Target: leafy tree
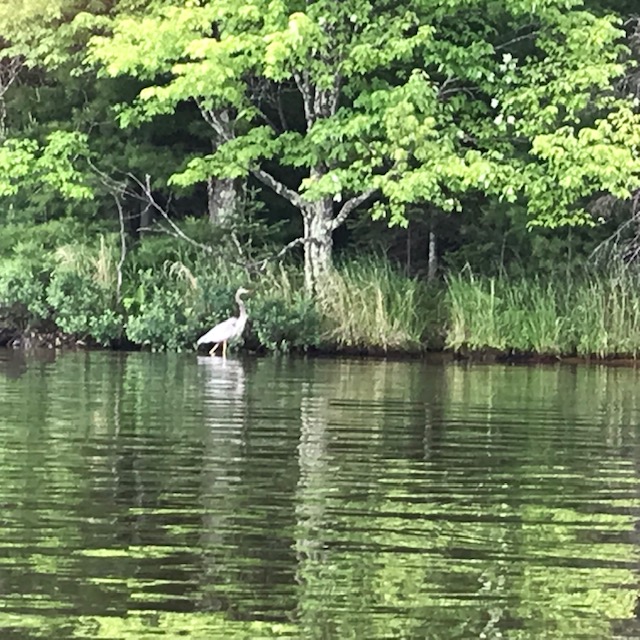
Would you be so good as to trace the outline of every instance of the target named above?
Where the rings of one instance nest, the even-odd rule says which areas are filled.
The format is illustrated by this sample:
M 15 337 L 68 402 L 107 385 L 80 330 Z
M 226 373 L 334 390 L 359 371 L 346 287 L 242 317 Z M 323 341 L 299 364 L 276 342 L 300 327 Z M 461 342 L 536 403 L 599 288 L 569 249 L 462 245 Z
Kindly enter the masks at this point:
M 15 7 L 0 6 L 0 43 L 2 58 L 0 64 L 0 129 L 0 193 L 0 222 L 30 226 L 54 218 L 67 218 L 71 227 L 76 219 L 91 224 L 95 239 L 107 228 L 115 229 L 118 220 L 111 195 L 98 182 L 88 163 L 89 158 L 104 172 L 102 177 L 122 179 L 128 171 L 141 175 L 153 172 L 155 193 L 163 195 L 167 178 L 182 160 L 185 140 L 197 149 L 198 135 L 188 135 L 193 118 L 186 117 L 157 120 L 152 125 L 125 132 L 115 122 L 112 112 L 113 105 L 135 96 L 140 87 L 137 81 L 99 79 L 85 61 L 87 38 L 106 19 L 111 3 L 87 0 L 26 0 Z M 149 208 L 134 198 L 124 204 L 129 230 L 148 224 Z
M 77 165 L 77 159 L 88 154 L 86 135 L 56 122 L 51 126 L 40 128 L 27 118 L 27 126 L 21 126 L 19 117 L 10 111 L 14 104 L 9 92 L 20 85 L 20 89 L 30 85 L 40 87 L 45 84 L 36 71 L 47 69 L 56 69 L 74 57 L 71 53 L 74 39 L 74 33 L 67 15 L 72 10 L 77 13 L 76 4 L 65 0 L 28 0 L 20 3 L 4 3 L 0 8 L 0 197 L 7 198 L 25 192 L 32 193 L 41 187 L 66 200 L 84 200 L 92 198 L 93 192 Z
M 449 211 L 458 207 L 460 194 L 477 191 L 505 200 L 527 199 L 532 223 L 550 225 L 584 222 L 588 217 L 573 206 L 601 189 L 624 197 L 639 179 L 640 169 L 635 152 L 638 120 L 630 101 L 613 97 L 608 90 L 613 79 L 621 74 L 619 22 L 612 16 L 591 14 L 578 0 L 475 2 L 464 0 L 371 3 L 365 0 L 297 2 L 211 0 L 197 4 L 152 3 L 141 13 L 123 11 L 112 24 L 112 35 L 93 38 L 92 55 L 111 76 L 129 74 L 147 82 L 134 104 L 119 115 L 124 126 L 174 112 L 184 101 L 195 101 L 216 136 L 216 152 L 195 157 L 172 181 L 184 186 L 206 180 L 211 174 L 231 178 L 251 174 L 299 209 L 304 225 L 306 287 L 313 291 L 331 266 L 332 233 L 353 210 L 375 194 L 381 197 L 373 215 L 389 214 L 391 223 L 405 223 L 405 205 L 423 201 Z

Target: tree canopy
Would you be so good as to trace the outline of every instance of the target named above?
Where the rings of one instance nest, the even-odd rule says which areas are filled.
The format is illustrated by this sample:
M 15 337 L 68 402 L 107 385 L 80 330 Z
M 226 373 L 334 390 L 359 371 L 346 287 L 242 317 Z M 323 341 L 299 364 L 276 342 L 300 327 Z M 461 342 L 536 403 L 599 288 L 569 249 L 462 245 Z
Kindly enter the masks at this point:
M 405 205 L 426 201 L 448 211 L 459 206 L 458 195 L 475 190 L 510 201 L 524 196 L 534 222 L 549 225 L 580 221 L 579 204 L 601 189 L 625 198 L 637 184 L 639 167 L 633 134 L 638 125 L 634 101 L 611 91 L 612 83 L 623 74 L 620 17 L 597 14 L 575 1 L 470 2 L 466 0 L 444 2 L 375 3 L 358 1 L 309 3 L 256 1 L 239 4 L 217 0 L 200 4 L 162 3 L 141 14 L 125 12 L 114 19 L 111 34 L 91 40 L 91 55 L 110 76 L 133 75 L 146 84 L 135 101 L 119 114 L 124 125 L 174 112 L 182 102 L 194 101 L 218 138 L 217 152 L 192 158 L 173 178 L 174 184 L 187 185 L 204 180 L 210 174 L 236 177 L 250 172 L 295 204 L 327 198 L 344 205 L 350 197 L 376 190 L 394 222 L 404 222 Z
M 164 158 L 160 175 L 151 175 L 157 189 L 204 194 L 203 185 L 219 181 L 254 180 L 300 211 L 308 289 L 313 291 L 331 266 L 332 235 L 357 208 L 396 225 L 407 225 L 409 208 L 422 207 L 446 212 L 463 209 L 467 201 L 508 203 L 527 209 L 528 224 L 548 227 L 595 222 L 587 207 L 594 198 L 606 193 L 623 200 L 631 197 L 640 184 L 638 99 L 622 80 L 634 63 L 621 15 L 600 3 L 573 0 L 469 0 L 386 2 L 359 0 L 302 2 L 281 0 L 123 1 L 112 3 L 60 0 L 53 3 L 29 0 L 16 12 L 0 9 L 0 33 L 6 48 L 2 65 L 6 75 L 6 110 L 31 86 L 35 93 L 52 82 L 69 88 L 81 77 L 84 102 L 69 101 L 70 118 L 45 116 L 30 103 L 39 120 L 26 124 L 7 110 L 7 133 L 0 149 L 0 196 L 16 197 L 20 185 L 47 184 L 63 199 L 88 197 L 95 185 L 80 168 L 79 158 L 119 157 L 124 173 L 141 166 L 140 153 Z M 120 135 L 113 129 L 115 122 L 129 134 Z M 136 146 L 138 159 L 123 150 Z M 151 160 L 144 172 L 154 173 Z

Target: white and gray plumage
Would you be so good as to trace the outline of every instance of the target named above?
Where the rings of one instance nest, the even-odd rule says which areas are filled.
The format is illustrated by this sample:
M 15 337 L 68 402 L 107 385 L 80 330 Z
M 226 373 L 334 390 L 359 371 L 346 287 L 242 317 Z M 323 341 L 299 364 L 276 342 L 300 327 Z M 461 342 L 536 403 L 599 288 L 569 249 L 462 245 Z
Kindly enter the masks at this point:
M 239 315 L 236 317 L 231 317 L 215 326 L 197 340 L 197 345 L 210 344 L 214 345 L 209 353 L 213 356 L 218 347 L 222 344 L 223 350 L 222 356 L 226 359 L 226 346 L 228 341 L 241 336 L 244 330 L 248 317 L 245 305 L 241 296 L 250 292 L 246 289 L 240 286 L 235 295 L 235 300 L 239 308 Z

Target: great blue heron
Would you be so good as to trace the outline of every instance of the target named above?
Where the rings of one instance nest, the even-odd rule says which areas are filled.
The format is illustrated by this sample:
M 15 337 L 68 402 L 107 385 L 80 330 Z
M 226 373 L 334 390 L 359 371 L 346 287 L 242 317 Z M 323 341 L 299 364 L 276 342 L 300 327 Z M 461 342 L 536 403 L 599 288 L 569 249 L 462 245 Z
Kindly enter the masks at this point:
M 241 296 L 250 292 L 246 289 L 240 286 L 235 295 L 235 300 L 239 308 L 239 315 L 236 317 L 231 317 L 215 326 L 197 340 L 197 345 L 210 344 L 214 345 L 209 354 L 213 356 L 218 347 L 222 344 L 223 351 L 222 356 L 226 359 L 226 346 L 228 341 L 241 336 L 244 330 L 248 317 L 244 303 Z

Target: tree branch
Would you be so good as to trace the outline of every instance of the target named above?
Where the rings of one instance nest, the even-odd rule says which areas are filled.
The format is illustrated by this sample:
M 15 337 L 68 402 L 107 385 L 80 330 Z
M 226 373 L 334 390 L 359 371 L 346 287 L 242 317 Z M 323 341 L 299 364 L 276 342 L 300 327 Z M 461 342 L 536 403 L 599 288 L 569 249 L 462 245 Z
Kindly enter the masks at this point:
M 146 202 L 163 217 L 174 233 L 171 234 L 202 250 L 210 254 L 214 252 L 211 246 L 198 242 L 184 233 L 170 218 L 165 208 L 160 205 L 155 199 L 152 192 L 150 184 L 150 175 L 146 174 L 144 183 L 139 180 L 133 173 L 126 174 L 139 186 Z
M 259 168 L 255 168 L 250 170 L 253 176 L 270 188 L 277 194 L 289 201 L 294 206 L 299 209 L 303 209 L 303 200 L 297 192 L 287 187 L 282 183 L 277 180 L 267 172 Z
M 205 122 L 215 131 L 221 142 L 227 142 L 233 139 L 232 124 L 232 119 L 226 109 L 221 109 L 215 110 L 207 108 L 201 100 L 196 99 L 196 103 Z
M 101 170 L 89 159 L 87 161 L 90 167 L 98 177 L 100 181 L 108 192 L 113 195 L 118 193 L 121 197 L 124 196 L 135 198 L 141 200 L 139 194 L 127 187 L 127 181 L 120 181 L 116 180 Z M 123 171 L 118 171 L 124 175 L 125 175 Z
M 538 35 L 538 31 L 531 31 L 531 32 L 515 37 L 505 42 L 498 45 L 494 46 L 494 51 L 499 51 L 519 42 L 527 39 L 534 38 Z M 531 23 L 529 27 L 534 28 L 538 25 L 532 24 Z
M 255 268 L 263 272 L 269 262 L 277 261 L 283 258 L 286 253 L 297 246 L 312 243 L 318 243 L 318 238 L 307 238 L 299 237 L 291 241 L 275 254 L 261 260 L 245 264 L 246 269 Z
M 120 246 L 120 257 L 116 267 L 117 272 L 116 293 L 116 300 L 118 304 L 120 304 L 121 298 L 121 293 L 123 278 L 123 271 L 122 271 L 126 256 L 127 249 L 126 244 L 126 236 L 124 222 L 124 212 L 122 204 L 121 197 L 114 193 L 113 195 L 118 212 L 119 222 Z
M 276 104 L 281 126 L 283 131 L 289 130 L 288 123 L 284 111 L 282 99 L 282 85 L 278 85 L 277 95 L 276 100 Z
M 346 201 L 341 208 L 338 214 L 331 223 L 330 229 L 333 231 L 343 224 L 346 219 L 353 210 L 363 203 L 375 193 L 376 189 L 369 189 L 361 194 Z
M 24 60 L 17 57 L 7 59 L 0 62 L 0 96 L 2 98 L 17 78 L 20 71 L 24 65 Z
M 590 254 L 588 260 L 591 261 L 598 258 L 598 256 L 604 253 L 604 249 L 608 246 L 617 244 L 626 228 L 634 224 L 637 224 L 640 219 L 640 213 L 639 209 L 640 201 L 640 189 L 636 190 L 631 199 L 631 217 L 623 223 L 607 238 L 598 244 L 594 250 Z M 634 255 L 631 260 L 635 259 Z
M 312 126 L 315 120 L 313 109 L 314 96 L 309 77 L 308 71 L 303 71 L 302 74 L 298 73 L 294 73 L 294 80 L 303 99 L 303 103 L 306 123 L 308 129 Z

